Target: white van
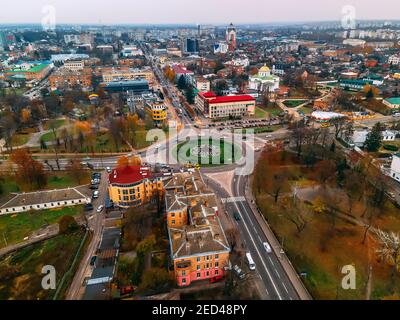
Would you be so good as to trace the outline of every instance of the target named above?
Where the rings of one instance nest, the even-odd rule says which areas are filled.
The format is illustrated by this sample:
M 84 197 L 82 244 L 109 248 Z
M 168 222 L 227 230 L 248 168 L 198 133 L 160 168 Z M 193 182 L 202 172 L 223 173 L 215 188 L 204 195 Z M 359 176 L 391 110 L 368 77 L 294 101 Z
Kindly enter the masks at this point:
M 250 253 L 246 253 L 246 258 L 249 269 L 253 271 L 256 269 L 256 266 L 253 259 L 252 258 L 251 254 Z

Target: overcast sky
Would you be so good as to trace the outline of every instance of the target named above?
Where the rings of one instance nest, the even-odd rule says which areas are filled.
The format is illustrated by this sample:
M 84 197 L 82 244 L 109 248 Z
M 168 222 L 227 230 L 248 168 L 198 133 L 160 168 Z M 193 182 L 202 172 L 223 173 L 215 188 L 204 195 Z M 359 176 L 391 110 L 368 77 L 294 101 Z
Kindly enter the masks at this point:
M 47 5 L 52 5 L 56 8 L 56 23 L 92 23 L 111 24 L 118 23 L 141 24 L 174 24 L 187 23 L 191 24 L 202 23 L 224 24 L 232 22 L 237 24 L 242 23 L 261 23 L 336 20 L 340 20 L 342 16 L 342 8 L 346 5 L 353 5 L 356 9 L 356 18 L 361 19 L 400 19 L 400 0 L 287 0 L 283 1 L 275 0 L 1 0 L 0 23 L 40 23 L 45 15 L 42 11 Z

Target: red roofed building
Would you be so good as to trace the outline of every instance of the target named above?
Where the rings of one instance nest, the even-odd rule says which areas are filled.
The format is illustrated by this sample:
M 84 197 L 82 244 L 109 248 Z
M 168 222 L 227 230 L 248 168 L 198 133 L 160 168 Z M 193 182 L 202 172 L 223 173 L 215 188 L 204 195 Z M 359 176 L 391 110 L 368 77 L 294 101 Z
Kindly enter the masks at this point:
M 112 200 L 115 205 L 123 208 L 127 208 L 137 206 L 149 202 L 154 195 L 159 191 L 162 192 L 163 188 L 163 183 L 162 179 L 153 177 L 150 168 L 139 166 L 126 166 L 117 168 L 112 171 L 109 176 L 109 185 L 108 189 L 110 200 Z
M 255 107 L 256 103 L 255 98 L 249 95 L 240 95 L 224 96 L 218 97 L 212 92 L 208 92 L 204 93 L 199 93 L 196 99 L 196 106 L 208 117 L 212 119 L 218 118 L 235 117 L 251 116 L 255 114 Z
M 194 76 L 194 72 L 186 69 L 186 68 L 178 64 L 174 65 L 173 64 L 172 68 L 175 74 L 175 81 L 177 82 L 181 76 L 183 76 L 187 79 L 186 80 L 191 82 L 191 80 L 190 78 Z

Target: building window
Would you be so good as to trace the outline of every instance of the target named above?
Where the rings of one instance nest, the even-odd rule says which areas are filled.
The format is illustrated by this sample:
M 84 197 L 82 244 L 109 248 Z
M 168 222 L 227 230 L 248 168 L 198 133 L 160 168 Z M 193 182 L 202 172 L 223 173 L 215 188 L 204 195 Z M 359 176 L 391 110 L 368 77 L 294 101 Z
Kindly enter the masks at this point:
M 197 262 L 200 262 L 200 259 L 202 258 L 198 257 L 197 258 Z
M 182 279 L 182 283 L 185 284 L 186 284 L 186 279 Z
M 172 220 L 171 223 L 173 225 L 175 225 L 175 220 Z
M 219 273 L 219 271 L 217 270 L 215 270 L 215 275 L 218 275 Z
M 199 265 L 197 265 L 197 270 L 200 270 L 201 268 L 201 266 Z
M 182 276 L 186 276 L 186 271 L 182 271 Z
M 201 276 L 201 274 L 199 273 L 197 273 L 197 278 L 200 278 Z
M 214 267 L 216 267 L 220 266 L 219 265 L 218 261 L 217 263 L 216 261 L 214 265 L 216 266 Z
M 219 259 L 219 255 L 217 253 L 215 256 L 215 259 Z

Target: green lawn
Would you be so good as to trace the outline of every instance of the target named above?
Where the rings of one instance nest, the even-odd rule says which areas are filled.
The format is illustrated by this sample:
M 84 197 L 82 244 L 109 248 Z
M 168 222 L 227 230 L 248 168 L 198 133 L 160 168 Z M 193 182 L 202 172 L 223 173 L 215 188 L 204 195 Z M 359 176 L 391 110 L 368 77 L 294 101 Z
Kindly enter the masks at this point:
M 207 156 L 199 156 L 193 152 L 193 148 L 197 147 L 200 142 L 200 146 L 206 146 L 210 143 L 208 139 L 204 138 L 205 139 L 192 140 L 182 143 L 177 146 L 173 152 L 174 156 L 178 158 L 178 162 L 183 163 L 199 164 L 204 167 L 211 166 L 216 166 L 228 164 L 231 164 L 237 161 L 241 158 L 241 149 L 238 145 L 227 142 L 222 143 L 218 140 L 212 140 L 212 146 L 214 147 L 216 154 Z
M 284 111 L 281 108 L 277 107 L 270 107 L 264 110 L 269 113 L 271 117 L 275 117 L 282 113 Z
M 253 128 L 247 129 L 243 129 L 243 133 L 246 133 L 246 130 L 254 130 L 254 134 L 258 134 L 263 133 L 273 132 L 280 129 L 282 127 L 278 125 L 273 125 L 275 126 L 268 126 Z
M 283 103 L 286 107 L 291 108 L 295 108 L 307 102 L 307 100 L 287 100 L 283 101 Z
M 30 137 L 30 135 L 28 134 L 14 134 L 12 138 L 12 143 L 13 147 L 15 147 L 23 145 L 27 143 Z
M 312 113 L 313 111 L 313 109 L 308 107 L 301 107 L 298 111 L 302 112 L 306 115 L 308 115 Z
M 63 276 L 69 269 L 82 241 L 84 233 L 80 231 L 73 234 L 65 235 L 60 235 L 56 237 L 33 245 L 19 250 L 2 258 L 0 265 L 1 274 L 0 293 L 0 300 L 50 300 L 54 295 L 57 290 L 44 290 L 41 285 L 42 280 L 44 275 L 41 272 L 43 266 L 48 265 L 54 266 L 56 270 L 56 279 L 58 286 Z
M 45 142 L 51 142 L 56 140 L 56 138 L 53 132 L 49 132 L 41 136 L 41 139 Z
M 66 124 L 66 120 L 64 119 L 57 119 L 55 120 L 47 121 L 43 126 L 44 130 L 48 130 L 50 129 L 49 126 L 50 122 L 53 122 L 55 124 L 55 128 L 57 129 Z
M 268 118 L 268 112 L 263 109 L 259 107 L 256 107 L 255 112 L 255 117 L 258 118 Z
M 64 215 L 79 216 L 82 212 L 82 206 L 76 206 L 74 207 L 70 207 L 55 209 L 29 212 L 12 215 L 6 215 L 0 216 L 0 248 L 23 241 L 24 238 L 28 236 L 34 231 L 40 229 L 43 225 L 57 223 L 59 218 Z M 5 241 L 6 238 L 7 244 Z

